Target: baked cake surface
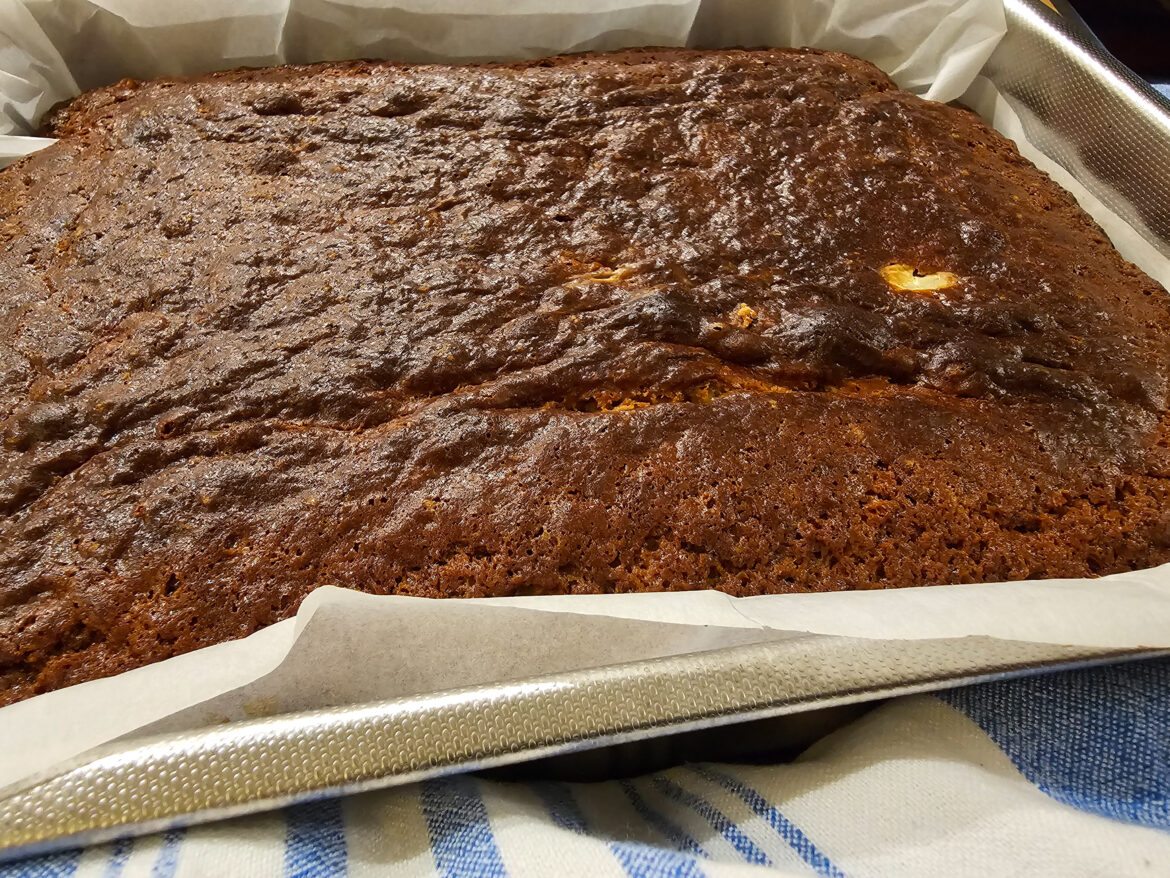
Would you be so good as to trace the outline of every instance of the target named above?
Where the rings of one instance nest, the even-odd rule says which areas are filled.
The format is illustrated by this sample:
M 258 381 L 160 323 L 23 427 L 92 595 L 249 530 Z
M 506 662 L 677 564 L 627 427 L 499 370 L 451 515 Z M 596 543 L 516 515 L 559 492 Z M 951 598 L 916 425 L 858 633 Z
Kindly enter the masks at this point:
M 820 52 L 657 50 L 461 68 L 358 63 L 248 71 L 114 86 L 81 96 L 47 122 L 58 143 L 0 174 L 0 703 L 247 634 L 292 614 L 308 591 L 325 582 L 378 593 L 452 597 L 714 588 L 738 595 L 1104 574 L 1170 561 L 1167 428 L 1168 313 L 1165 291 L 1119 256 L 1075 202 L 970 112 L 916 99 L 861 60 Z

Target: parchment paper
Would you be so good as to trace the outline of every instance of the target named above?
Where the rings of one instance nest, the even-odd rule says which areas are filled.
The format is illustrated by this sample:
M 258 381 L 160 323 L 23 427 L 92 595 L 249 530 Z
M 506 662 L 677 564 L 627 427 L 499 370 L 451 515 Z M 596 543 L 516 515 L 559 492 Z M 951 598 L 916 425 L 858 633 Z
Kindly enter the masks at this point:
M 1170 566 L 1097 580 L 1067 580 L 737 599 L 713 592 L 449 601 L 367 596 L 328 585 L 311 594 L 296 617 L 246 638 L 0 709 L 0 789 L 119 736 L 186 728 L 256 715 L 374 700 L 782 637 L 833 636 L 921 638 L 981 635 L 1064 644 L 1170 647 L 1170 571 Z M 1126 257 L 1169 286 L 1170 262 L 1024 138 L 1018 119 L 980 70 L 1005 30 L 999 0 L 591 0 L 397 0 L 206 0 L 198 5 L 132 0 L 0 0 L 0 157 L 15 158 L 51 142 L 32 136 L 42 113 L 59 100 L 130 75 L 138 78 L 255 65 L 362 57 L 415 61 L 526 58 L 564 52 L 646 45 L 803 45 L 847 51 L 874 61 L 905 87 L 933 100 L 962 100 L 1019 143 L 1022 151 L 1078 197 Z

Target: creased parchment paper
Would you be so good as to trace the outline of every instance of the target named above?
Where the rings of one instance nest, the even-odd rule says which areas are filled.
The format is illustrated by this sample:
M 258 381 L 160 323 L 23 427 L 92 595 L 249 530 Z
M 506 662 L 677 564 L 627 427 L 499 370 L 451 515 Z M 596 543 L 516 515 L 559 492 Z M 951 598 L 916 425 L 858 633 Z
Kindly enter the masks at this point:
M 977 635 L 1086 646 L 1170 647 L 1170 571 L 1170 566 L 1097 580 L 1067 580 L 737 599 L 713 592 L 438 601 L 401 597 L 371 597 L 328 585 L 311 594 L 294 618 L 246 638 L 0 709 L 0 790 L 111 739 L 143 732 L 173 730 L 257 715 L 381 699 L 776 638 L 845 635 L 875 638 L 923 638 Z M 1169 285 L 1170 263 L 1023 137 L 1019 120 L 980 70 L 1005 31 L 999 0 L 569 0 L 565 2 L 526 0 L 209 0 L 195 5 L 138 0 L 0 0 L 0 157 L 15 158 L 51 142 L 31 136 L 48 107 L 81 91 L 129 76 L 140 78 L 252 65 L 364 57 L 417 61 L 528 58 L 557 53 L 648 45 L 805 45 L 847 51 L 876 62 L 903 86 L 934 100 L 960 99 L 1020 143 L 1022 151 L 1077 196 L 1126 256 Z

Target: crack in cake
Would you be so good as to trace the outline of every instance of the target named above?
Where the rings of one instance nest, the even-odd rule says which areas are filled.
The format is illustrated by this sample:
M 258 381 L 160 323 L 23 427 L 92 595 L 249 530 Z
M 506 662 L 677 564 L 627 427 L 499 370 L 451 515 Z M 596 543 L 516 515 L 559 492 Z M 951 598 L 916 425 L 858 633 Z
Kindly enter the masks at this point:
M 740 595 L 1099 575 L 1170 561 L 1167 420 L 1168 311 L 1165 291 L 1118 255 L 1077 203 L 971 112 L 914 98 L 865 61 L 829 52 L 644 50 L 498 65 L 414 66 L 362 62 L 233 72 L 112 86 L 80 96 L 45 123 L 59 142 L 0 173 L 0 704 L 247 634 L 294 613 L 308 591 L 327 583 L 383 594 L 458 597 L 713 588 Z

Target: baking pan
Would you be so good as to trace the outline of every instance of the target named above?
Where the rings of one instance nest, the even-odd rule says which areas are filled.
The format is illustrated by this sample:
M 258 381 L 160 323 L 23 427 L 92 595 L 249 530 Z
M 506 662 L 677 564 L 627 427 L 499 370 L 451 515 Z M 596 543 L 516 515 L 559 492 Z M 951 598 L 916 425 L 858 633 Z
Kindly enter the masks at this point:
M 1164 255 L 1170 256 L 1170 101 L 1111 56 L 1064 0 L 1006 0 L 1007 33 L 983 69 L 1018 113 L 1028 138 L 1050 157 L 1062 165 L 1111 210 L 1135 228 Z
M 400 784 L 435 775 L 502 765 L 693 730 L 1042 671 L 1163 654 L 1145 650 L 1111 650 L 1009 641 L 990 638 L 882 641 L 811 635 L 365 705 L 285 715 L 153 738 L 116 742 L 72 765 L 8 790 L 0 803 L 0 860 L 273 808 L 297 801 Z M 1164 254 L 1170 256 L 1170 103 L 1111 58 L 1064 2 L 1006 0 L 1008 32 L 984 69 L 1020 117 L 1028 136 Z
M 805 636 L 352 707 L 306 712 L 119 744 L 90 755 L 86 762 L 32 782 L 0 802 L 0 858 L 10 858 L 269 809 L 332 794 L 353 793 L 449 773 L 496 766 L 587 748 L 750 720 L 1046 670 L 1162 654 L 1158 652 L 1077 648 L 979 637 L 894 641 Z

